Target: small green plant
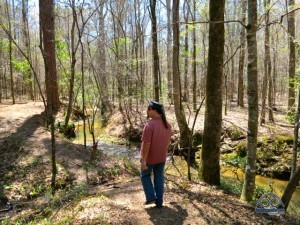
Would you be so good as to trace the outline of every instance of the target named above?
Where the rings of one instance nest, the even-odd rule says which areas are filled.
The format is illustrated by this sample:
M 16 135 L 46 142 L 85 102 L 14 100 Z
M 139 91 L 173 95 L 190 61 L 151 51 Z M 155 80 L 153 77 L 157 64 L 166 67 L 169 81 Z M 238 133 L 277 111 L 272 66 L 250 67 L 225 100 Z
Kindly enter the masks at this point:
M 241 169 L 245 168 L 246 163 L 246 159 L 245 157 L 241 157 L 235 154 L 231 154 L 233 155 L 230 155 L 224 159 L 225 163 L 230 166 L 232 166 L 238 168 L 243 168 Z
M 29 188 L 29 194 L 32 198 L 33 197 L 40 195 L 44 190 L 44 186 L 43 184 L 40 184 L 36 185 L 30 185 Z
M 256 204 L 258 201 L 265 193 L 272 192 L 273 186 L 272 184 L 272 188 L 268 189 L 270 188 L 261 187 L 263 186 L 256 185 L 255 187 L 253 199 L 251 203 L 252 205 L 256 205 Z
M 233 126 L 227 129 L 228 134 L 231 139 L 234 140 L 238 140 L 243 134 L 242 132 L 237 126 L 233 125 Z
M 295 111 L 293 110 L 291 110 L 287 112 L 285 116 L 285 118 L 290 124 L 294 124 L 295 120 Z
M 109 172 L 111 175 L 112 176 L 117 176 L 121 173 L 120 172 L 121 169 L 119 165 L 114 165 L 114 167 L 109 170 Z
M 237 180 L 229 179 L 221 179 L 221 189 L 225 191 L 226 192 L 238 195 L 242 192 L 242 184 L 236 181 Z
M 64 134 L 64 136 L 68 138 L 72 138 L 76 137 L 75 128 L 75 124 L 73 122 L 69 122 L 67 127 L 65 127 L 65 125 L 64 121 L 57 121 L 55 125 L 56 129 L 58 129 L 60 133 Z
M 134 165 L 134 163 L 130 160 L 128 158 L 124 158 L 123 160 L 125 169 L 126 169 L 126 171 L 133 175 L 139 175 L 140 173 L 140 172 L 136 165 Z
M 4 220 L 3 218 L 0 224 L 3 225 L 8 225 L 9 223 L 9 219 L 8 218 L 4 218 Z
M 243 142 L 238 143 L 236 147 L 236 151 L 238 156 L 242 158 L 246 156 L 247 154 L 247 144 L 244 140 Z

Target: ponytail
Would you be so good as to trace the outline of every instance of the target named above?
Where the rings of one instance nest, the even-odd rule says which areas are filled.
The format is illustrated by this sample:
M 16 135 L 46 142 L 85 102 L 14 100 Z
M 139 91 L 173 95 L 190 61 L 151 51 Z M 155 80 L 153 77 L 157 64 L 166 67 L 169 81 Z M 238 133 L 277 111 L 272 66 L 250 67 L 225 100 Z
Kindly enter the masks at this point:
M 164 113 L 160 114 L 162 115 L 162 120 L 166 129 L 170 128 L 169 127 L 168 123 L 167 122 L 166 117 Z
M 166 129 L 170 128 L 169 127 L 165 114 L 163 107 L 161 110 L 157 110 L 157 111 L 161 116 L 163 123 Z

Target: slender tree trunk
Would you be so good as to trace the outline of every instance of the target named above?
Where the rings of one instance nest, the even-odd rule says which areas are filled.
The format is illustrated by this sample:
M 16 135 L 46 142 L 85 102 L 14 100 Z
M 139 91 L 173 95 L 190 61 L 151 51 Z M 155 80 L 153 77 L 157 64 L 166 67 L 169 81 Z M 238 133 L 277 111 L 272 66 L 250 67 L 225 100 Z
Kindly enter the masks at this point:
M 241 200 L 244 201 L 251 202 L 255 188 L 256 162 L 257 137 L 258 127 L 258 101 L 257 66 L 257 43 L 256 39 L 257 25 L 257 0 L 248 0 L 248 26 L 247 33 L 248 55 L 248 88 L 247 92 L 248 94 L 248 123 L 247 146 L 247 159 L 245 171 L 245 177 L 241 196 Z
M 0 73 L 0 103 L 2 103 L 2 98 L 3 98 L 2 94 L 3 88 L 3 82 L 2 73 Z
M 156 8 L 156 0 L 150 0 L 151 15 L 152 33 L 151 35 L 152 39 L 152 47 L 153 67 L 153 79 L 154 95 L 154 99 L 159 102 L 159 92 L 160 88 L 159 79 L 159 62 L 158 49 L 157 30 Z
M 269 82 L 271 75 L 271 68 L 270 49 L 269 30 L 269 25 L 268 27 L 269 21 L 269 11 L 268 7 L 270 3 L 270 0 L 264 0 L 265 14 L 265 25 L 266 23 L 265 32 L 265 45 L 264 43 L 265 48 L 265 52 L 264 69 L 264 73 L 262 91 L 262 107 L 261 112 L 260 125 L 262 125 L 265 123 L 266 103 L 267 96 L 268 90 Z
M 291 165 L 292 165 L 291 170 L 291 179 L 297 168 L 297 157 L 298 145 L 299 131 L 299 127 L 300 109 L 300 89 L 299 87 L 298 96 L 298 105 L 295 117 L 294 124 L 294 131 L 293 148 L 293 153 Z
M 8 97 L 8 84 L 6 83 L 8 83 L 6 75 L 6 68 L 7 68 L 5 65 L 3 75 L 4 76 L 4 80 L 5 94 L 5 98 L 7 101 Z
M 141 97 L 141 102 L 143 103 L 145 99 L 145 92 L 144 88 L 145 84 L 146 66 L 146 64 L 142 59 L 142 62 L 140 64 L 141 70 L 140 68 L 141 78 L 141 83 L 140 87 Z M 140 58 L 144 59 L 146 54 L 145 53 L 145 39 L 143 34 L 140 39 Z
M 31 60 L 30 46 L 30 42 L 28 26 L 28 0 L 22 0 L 22 19 L 23 35 L 23 39 L 24 45 L 26 49 L 26 53 L 28 56 L 29 60 Z M 26 79 L 28 90 L 29 98 L 32 100 L 34 100 L 33 86 L 33 82 L 31 70 L 29 68 L 28 75 L 28 79 Z
M 268 118 L 270 122 L 274 122 L 274 118 L 273 109 L 274 108 L 273 103 L 273 79 L 271 74 L 270 73 L 269 79 L 268 96 Z M 273 66 L 275 66 L 274 64 Z
M 229 71 L 228 66 L 226 66 L 224 74 L 224 81 L 225 97 L 225 101 L 224 114 L 227 115 L 228 101 L 228 69 Z
M 166 0 L 167 4 L 167 21 L 168 25 L 167 30 L 167 55 L 170 56 L 172 55 L 172 34 L 171 15 L 171 11 L 172 13 L 171 4 L 171 0 Z M 172 89 L 172 59 L 171 57 L 167 57 L 167 70 L 168 88 L 168 98 L 171 104 L 173 101 L 172 94 L 173 96 Z
M 51 127 L 51 141 L 52 145 L 51 151 L 52 171 L 51 186 L 53 195 L 55 193 L 56 179 L 57 170 L 56 163 L 56 148 L 54 130 L 55 130 L 54 123 L 55 121 L 54 114 L 59 108 L 59 104 L 57 82 L 56 60 L 55 45 L 54 8 L 54 2 L 51 0 L 39 0 L 40 28 L 42 32 L 42 36 L 43 44 L 42 53 L 44 58 L 45 68 L 46 91 L 47 95 L 47 105 L 48 123 Z
M 269 82 L 268 89 L 268 119 L 270 122 L 274 122 L 273 107 L 273 93 L 274 95 L 273 89 L 273 85 L 272 68 L 271 55 L 270 46 L 270 42 L 269 40 L 268 54 L 268 78 Z M 275 67 L 275 64 L 272 66 Z M 269 39 L 269 37 L 267 38 Z M 270 2 L 269 3 L 270 5 Z
M 224 21 L 225 0 L 218 1 L 210 1 L 209 10 L 211 24 L 209 24 L 209 41 L 208 64 L 208 68 L 206 84 L 206 101 L 205 116 L 203 140 L 202 149 L 200 157 L 199 177 L 205 182 L 212 185 L 220 185 L 220 166 L 219 162 L 220 158 L 220 148 L 222 117 L 222 97 L 224 50 L 225 36 L 224 23 L 220 23 L 219 21 Z M 217 23 L 213 22 L 217 21 Z
M 167 30 L 167 55 L 170 56 L 172 55 L 172 38 L 171 19 L 171 0 L 166 0 L 167 10 L 167 25 L 168 23 Z M 172 61 L 171 57 L 167 57 L 167 74 L 168 92 L 168 98 L 171 103 L 173 102 L 172 95 Z
M 12 62 L 13 58 L 12 45 L 12 40 L 13 39 L 9 38 L 9 59 L 10 75 L 11 95 L 13 103 L 14 105 L 15 103 L 15 94 L 14 85 L 13 68 Z M 6 0 L 6 12 L 8 20 L 8 30 L 10 35 L 13 36 L 12 33 L 12 28 L 10 14 L 9 5 L 8 0 Z
M 107 74 L 106 63 L 106 58 L 105 41 L 106 41 L 105 22 L 106 13 L 104 13 L 104 9 L 105 9 L 103 0 L 101 0 L 100 3 L 101 5 L 98 12 L 99 14 L 99 27 L 100 31 L 99 50 L 99 82 L 101 89 L 101 93 L 100 91 L 101 97 L 101 114 L 103 117 L 107 110 L 111 108 L 111 106 L 109 102 L 109 96 L 107 78 L 108 72 Z
M 184 70 L 183 89 L 183 100 L 184 102 L 188 102 L 189 98 L 188 78 L 188 71 L 189 63 L 188 65 L 189 55 L 189 33 L 189 28 L 187 22 L 188 24 L 189 18 L 189 3 L 185 0 L 184 5 L 184 19 L 186 23 L 185 28 L 184 47 Z
M 278 32 L 276 32 L 275 37 L 273 35 L 272 37 L 274 38 L 273 41 L 274 45 L 273 43 L 273 67 L 272 80 L 273 88 L 273 92 L 272 107 L 273 105 L 272 111 L 275 106 L 276 108 L 276 99 L 277 87 L 276 83 L 277 77 L 277 59 L 278 49 L 277 45 L 278 41 Z M 274 40 L 276 38 L 276 41 Z
M 43 48 L 43 55 L 45 62 L 46 77 L 45 79 L 46 83 L 47 103 L 52 103 L 53 111 L 58 111 L 60 107 L 60 104 L 58 90 L 57 76 L 56 63 L 55 40 L 55 21 L 54 8 L 54 4 L 52 0 L 39 0 L 40 10 L 40 19 L 42 32 Z M 51 97 L 51 99 L 48 98 Z
M 294 81 L 296 69 L 296 54 L 295 35 L 295 12 L 290 12 L 292 13 L 288 13 L 288 24 L 289 44 L 289 48 L 290 46 L 289 53 L 289 83 L 288 102 L 288 110 L 291 111 L 295 111 L 295 88 Z M 293 10 L 295 2 L 295 0 L 289 0 L 289 11 Z
M 192 65 L 193 67 L 192 71 L 193 83 L 193 110 L 196 111 L 197 109 L 197 71 L 196 54 L 197 50 L 196 41 L 196 28 L 194 28 L 193 31 L 192 35 L 193 41 L 193 61 Z M 196 0 L 193 0 L 193 22 L 197 21 L 196 20 Z
M 69 89 L 69 98 L 67 111 L 64 124 L 65 128 L 67 128 L 72 113 L 72 109 L 74 100 L 74 88 L 75 74 L 76 58 L 76 54 L 78 47 L 78 42 L 75 46 L 75 28 L 77 17 L 75 5 L 75 0 L 72 0 L 72 12 L 73 18 L 72 16 L 71 35 L 71 39 L 70 43 L 71 47 L 71 66 L 70 70 Z
M 135 30 L 135 34 L 133 30 L 133 32 L 137 40 L 135 45 L 134 48 L 134 57 L 136 62 L 135 71 L 135 76 L 138 78 L 140 77 L 139 72 L 141 68 L 139 57 L 140 47 L 141 49 L 140 42 L 141 27 L 140 14 L 140 1 L 138 0 L 134 0 L 134 7 L 135 25 L 136 29 Z M 140 101 L 138 90 L 140 79 L 138 79 L 135 82 L 135 87 L 136 85 L 135 91 L 136 107 L 136 111 L 140 110 L 139 109 L 139 99 Z
M 0 59 L 0 64 L 3 65 L 3 66 L 0 70 L 0 103 L 2 103 L 3 95 L 4 87 L 4 64 L 2 60 L 2 57 Z M 2 49 L 0 47 L 0 56 L 2 56 Z
M 83 124 L 83 128 L 84 144 L 84 148 L 86 148 L 87 139 L 86 130 L 86 111 L 85 86 L 85 82 L 84 63 L 84 54 L 85 52 L 82 38 L 83 34 L 84 26 L 85 24 L 83 16 L 82 11 L 80 11 L 80 15 L 82 27 L 80 29 L 80 24 L 77 22 L 79 22 L 76 18 L 76 23 L 78 34 L 79 32 L 78 43 L 80 44 L 81 50 L 81 78 L 82 102 L 82 106 Z M 81 8 L 80 10 L 82 10 Z
M 181 148 L 185 148 L 189 146 L 189 136 L 190 132 L 186 119 L 184 111 L 181 100 L 181 86 L 180 81 L 179 58 L 179 5 L 179 0 L 173 0 L 173 93 L 175 112 L 176 117 L 180 132 L 180 146 Z
M 300 179 L 300 166 L 298 166 L 288 183 L 288 184 L 285 189 L 281 199 L 284 204 L 286 210 L 288 207 L 293 194 L 296 189 L 296 188 L 299 183 Z
M 241 46 L 239 60 L 239 66 L 238 85 L 238 106 L 243 107 L 244 107 L 244 72 L 245 54 L 245 43 L 244 45 L 245 39 L 245 28 L 243 27 L 241 27 L 240 36 L 240 42 Z M 245 24 L 246 22 L 247 5 L 247 1 L 246 0 L 242 0 L 242 23 Z
M 115 68 L 117 92 L 118 105 L 120 113 L 121 112 L 123 112 L 123 108 L 122 103 L 123 103 L 122 98 L 124 95 L 124 86 L 125 88 L 124 76 L 121 69 L 122 69 L 121 64 L 122 66 L 122 60 L 124 57 L 124 52 L 125 52 L 119 41 L 122 38 L 124 38 L 123 27 L 122 29 L 122 24 L 124 20 L 124 9 L 121 1 L 118 1 L 114 6 L 112 2 L 110 7 L 111 9 L 113 21 L 113 28 L 115 55 Z M 116 15 L 115 16 L 114 11 L 117 11 Z

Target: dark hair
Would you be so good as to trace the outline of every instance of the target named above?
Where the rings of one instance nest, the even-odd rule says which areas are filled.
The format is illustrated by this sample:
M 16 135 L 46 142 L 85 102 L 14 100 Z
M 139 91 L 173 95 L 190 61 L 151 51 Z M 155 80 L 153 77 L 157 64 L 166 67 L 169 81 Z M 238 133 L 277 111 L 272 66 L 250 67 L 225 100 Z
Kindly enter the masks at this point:
M 148 107 L 149 108 L 151 108 L 157 111 L 158 113 L 159 114 L 160 114 L 164 125 L 167 130 L 169 127 L 168 123 L 166 119 L 164 108 L 162 104 L 158 102 L 154 101 L 150 101 Z

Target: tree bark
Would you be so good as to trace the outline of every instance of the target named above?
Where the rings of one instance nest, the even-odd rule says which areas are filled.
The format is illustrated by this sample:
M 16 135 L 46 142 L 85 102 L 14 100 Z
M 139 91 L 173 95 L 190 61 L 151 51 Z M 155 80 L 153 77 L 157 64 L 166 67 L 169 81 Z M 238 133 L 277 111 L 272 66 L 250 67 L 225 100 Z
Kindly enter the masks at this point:
M 54 8 L 54 4 L 52 0 L 39 0 L 40 10 L 40 22 L 42 31 L 43 47 L 43 55 L 45 62 L 45 78 L 47 98 L 47 106 L 49 109 L 49 104 L 51 101 L 52 110 L 57 111 L 59 110 L 60 106 L 59 96 L 58 91 L 57 74 L 56 65 L 55 39 L 55 21 Z
M 168 23 L 167 30 L 167 55 L 170 56 L 172 55 L 172 41 L 171 16 L 171 0 L 166 0 L 167 10 L 167 25 Z M 168 92 L 168 98 L 171 103 L 173 102 L 172 95 L 172 61 L 171 57 L 167 57 L 167 74 Z
M 197 52 L 196 35 L 196 28 L 194 28 L 193 31 L 192 35 L 193 43 L 193 56 L 192 67 L 193 91 L 193 110 L 196 111 L 197 109 L 197 69 L 196 56 Z M 196 20 L 196 0 L 193 0 L 193 22 L 197 21 Z
M 256 38 L 257 26 L 257 4 L 256 0 L 248 0 L 248 26 L 247 33 L 248 55 L 248 91 L 247 89 L 248 97 L 248 123 L 247 146 L 247 159 L 245 171 L 245 177 L 241 196 L 241 200 L 244 201 L 251 202 L 255 188 L 256 162 L 257 137 L 258 127 L 258 101 L 257 66 L 257 42 Z
M 288 183 L 288 184 L 285 189 L 281 199 L 284 204 L 286 210 L 287 209 L 293 194 L 296 188 L 299 183 L 300 179 L 300 166 L 298 166 Z
M 13 66 L 12 62 L 13 58 L 12 45 L 12 40 L 10 37 L 9 42 L 9 60 L 10 76 L 11 94 L 12 100 L 13 102 L 11 103 L 15 104 L 15 96 L 14 83 L 13 70 Z M 10 35 L 13 36 L 12 33 L 12 28 L 10 15 L 9 6 L 8 0 L 6 0 L 6 12 L 8 20 L 8 30 Z
M 200 157 L 199 177 L 205 182 L 212 185 L 220 185 L 220 166 L 219 162 L 220 156 L 220 148 L 222 117 L 222 91 L 224 51 L 225 34 L 224 27 L 224 20 L 225 0 L 218 1 L 210 1 L 209 10 L 211 24 L 209 24 L 209 42 L 208 63 L 208 67 L 206 85 L 206 101 L 205 116 L 203 140 L 202 149 Z
M 24 45 L 26 49 L 26 53 L 29 59 L 30 60 L 31 60 L 30 45 L 30 41 L 28 25 L 28 0 L 22 0 L 22 19 L 23 35 L 23 39 Z M 33 83 L 32 74 L 30 68 L 28 72 L 28 77 L 26 80 L 26 85 L 27 83 L 29 97 L 32 101 L 34 100 Z
M 184 68 L 183 87 L 183 100 L 184 102 L 188 102 L 189 98 L 188 78 L 188 72 L 189 62 L 188 64 L 189 56 L 189 28 L 188 24 L 189 18 L 189 3 L 185 0 L 184 5 L 184 20 L 186 23 L 185 28 L 184 47 Z
M 291 179 L 297 168 L 297 158 L 298 144 L 299 132 L 299 128 L 300 110 L 300 89 L 299 87 L 298 96 L 298 105 L 295 117 L 294 124 L 294 131 L 293 148 L 293 152 L 291 166 L 292 164 L 291 171 Z
M 288 13 L 288 24 L 289 44 L 289 48 L 290 46 L 289 53 L 289 83 L 288 102 L 288 109 L 291 113 L 291 111 L 295 111 L 295 87 L 294 83 L 296 68 L 296 54 L 295 35 L 295 12 L 293 11 L 290 13 Z M 295 1 L 293 0 L 289 0 L 289 5 L 288 10 L 291 11 L 294 7 Z
M 76 57 L 76 53 L 78 49 L 78 44 L 79 43 L 75 44 L 75 28 L 77 17 L 75 5 L 75 0 L 72 0 L 71 6 L 72 10 L 72 17 L 71 34 L 70 39 L 71 37 L 70 43 L 71 47 L 70 52 L 71 50 L 71 66 L 70 70 L 69 89 L 69 98 L 67 111 L 64 124 L 65 126 L 65 130 L 68 126 L 68 124 L 72 113 L 72 109 L 74 100 L 74 87 L 75 75 Z
M 47 92 L 47 107 L 48 123 L 51 127 L 51 151 L 52 173 L 51 182 L 52 194 L 56 193 L 55 192 L 57 168 L 56 165 L 56 149 L 55 138 L 54 129 L 55 131 L 54 122 L 55 122 L 54 113 L 59 110 L 59 102 L 58 93 L 57 78 L 56 63 L 55 40 L 55 30 L 54 23 L 55 25 L 54 16 L 54 2 L 51 0 L 39 0 L 40 29 L 42 30 L 42 35 L 43 45 L 42 52 L 44 60 L 45 66 L 46 94 Z
M 269 25 L 268 27 L 269 21 L 269 11 L 268 7 L 270 4 L 270 0 L 264 0 L 264 6 L 266 11 L 265 14 L 265 25 L 266 23 L 265 32 L 265 44 L 264 42 L 265 50 L 264 70 L 263 84 L 262 89 L 262 107 L 261 112 L 260 125 L 262 125 L 266 122 L 265 119 L 266 107 L 267 93 L 269 97 L 268 89 L 271 75 L 271 67 L 270 48 L 270 39 Z
M 273 111 L 274 103 L 273 101 L 274 97 L 273 97 L 275 93 L 274 90 L 274 84 L 273 79 L 274 79 L 272 75 L 272 69 L 271 54 L 270 47 L 269 48 L 269 57 L 268 76 L 269 80 L 268 93 L 268 118 L 270 122 L 274 122 L 274 118 Z M 274 59 L 273 63 L 273 67 L 277 66 L 275 64 L 276 60 Z M 269 40 L 269 45 L 270 45 L 270 41 Z M 273 57 L 275 58 L 275 54 Z M 270 5 L 270 2 L 269 3 Z
M 160 94 L 159 92 L 160 88 L 159 77 L 159 59 L 158 50 L 157 31 L 157 27 L 156 8 L 156 0 L 150 0 L 151 18 L 151 25 L 152 31 L 151 35 L 152 39 L 152 48 L 153 68 L 153 81 L 154 93 L 154 97 L 155 101 L 159 102 L 159 98 Z
M 100 3 L 101 5 L 98 12 L 99 16 L 99 27 L 100 31 L 99 50 L 99 82 L 101 89 L 101 93 L 100 91 L 101 97 L 101 115 L 103 116 L 111 106 L 109 100 L 109 96 L 107 79 L 108 75 L 106 67 L 106 56 L 107 58 L 105 47 L 106 36 L 105 27 L 105 21 L 106 13 L 104 13 L 105 6 L 103 0 L 101 0 Z
M 187 123 L 181 99 L 181 84 L 180 80 L 179 59 L 179 5 L 179 0 L 173 0 L 173 97 L 174 101 L 175 113 L 180 132 L 180 147 L 183 148 L 187 148 L 189 145 L 189 138 L 190 130 Z
M 239 66 L 238 85 L 238 106 L 243 107 L 244 107 L 244 72 L 245 54 L 245 43 L 244 45 L 245 39 L 245 28 L 243 27 L 241 27 L 240 36 L 240 42 L 241 46 L 239 60 Z M 247 5 L 247 1 L 246 0 L 242 0 L 242 23 L 245 24 L 246 22 Z

